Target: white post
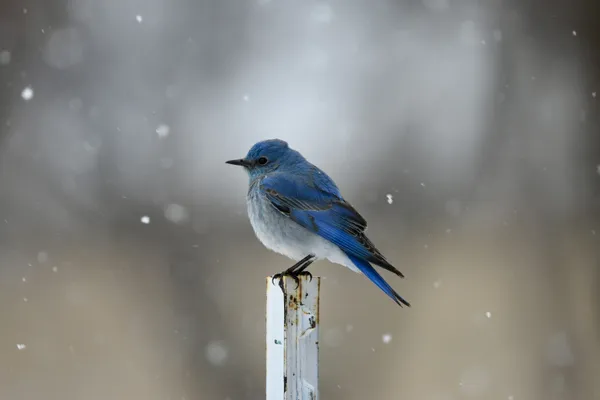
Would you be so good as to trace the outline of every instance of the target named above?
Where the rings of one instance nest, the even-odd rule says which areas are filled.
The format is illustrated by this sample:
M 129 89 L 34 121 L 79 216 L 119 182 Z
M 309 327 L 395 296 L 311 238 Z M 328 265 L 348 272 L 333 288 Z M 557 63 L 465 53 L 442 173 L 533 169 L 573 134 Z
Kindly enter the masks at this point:
M 320 277 L 309 278 L 301 275 L 298 287 L 291 277 L 283 277 L 283 285 L 286 294 L 285 298 L 277 279 L 272 283 L 271 277 L 267 277 L 266 336 L 266 400 L 318 400 L 319 307 Z

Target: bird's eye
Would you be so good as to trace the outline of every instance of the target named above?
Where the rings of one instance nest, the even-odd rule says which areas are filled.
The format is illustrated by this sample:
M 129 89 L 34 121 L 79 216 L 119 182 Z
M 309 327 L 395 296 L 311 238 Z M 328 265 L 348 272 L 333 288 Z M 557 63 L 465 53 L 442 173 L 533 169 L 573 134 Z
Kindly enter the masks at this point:
M 268 160 L 266 157 L 259 157 L 257 161 L 259 165 L 263 165 L 267 164 Z

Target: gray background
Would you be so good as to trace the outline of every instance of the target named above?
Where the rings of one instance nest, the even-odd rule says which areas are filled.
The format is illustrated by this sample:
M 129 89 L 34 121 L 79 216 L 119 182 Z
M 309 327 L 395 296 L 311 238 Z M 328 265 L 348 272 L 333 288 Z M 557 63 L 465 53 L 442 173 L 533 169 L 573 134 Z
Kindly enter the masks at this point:
M 256 140 L 275 137 L 284 139 L 335 178 L 346 198 L 369 220 L 369 236 L 407 279 L 385 275 L 414 308 L 401 310 L 362 277 L 324 261 L 313 266 L 313 273 L 322 276 L 321 386 L 323 399 L 403 399 L 436 400 L 481 399 L 600 399 L 600 273 L 600 143 L 599 134 L 600 70 L 597 2 L 513 0 L 331 1 L 251 0 L 4 0 L 0 5 L 0 396 L 3 400 L 198 399 L 264 399 L 264 277 L 290 266 L 288 259 L 265 250 L 253 235 L 245 213 L 246 175 L 223 161 L 242 156 Z

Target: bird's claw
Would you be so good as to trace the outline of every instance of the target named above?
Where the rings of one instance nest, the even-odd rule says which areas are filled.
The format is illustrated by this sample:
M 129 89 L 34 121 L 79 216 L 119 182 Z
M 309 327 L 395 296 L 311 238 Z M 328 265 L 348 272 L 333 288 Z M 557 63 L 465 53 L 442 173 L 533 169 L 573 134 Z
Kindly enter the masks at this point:
M 296 290 L 299 286 L 299 276 L 309 276 L 312 282 L 312 274 L 305 269 L 314 262 L 315 255 L 309 254 L 291 267 L 284 271 L 280 273 L 273 275 L 272 280 L 272 284 L 274 284 L 275 279 L 279 279 L 279 285 L 283 293 L 285 293 L 283 282 L 283 277 L 288 276 L 292 278 L 296 283 Z
M 313 276 L 309 271 L 304 271 L 300 272 L 297 276 L 308 276 L 311 282 L 312 282 Z
M 304 275 L 304 273 L 296 274 L 291 273 L 287 272 L 284 272 L 276 274 L 272 277 L 272 283 L 275 284 L 274 280 L 277 279 L 279 280 L 279 285 L 283 292 L 284 289 L 283 284 L 283 278 L 286 276 L 291 278 L 295 281 L 297 289 L 299 286 L 299 277 L 300 275 Z M 311 278 L 312 280 L 312 276 L 311 274 Z

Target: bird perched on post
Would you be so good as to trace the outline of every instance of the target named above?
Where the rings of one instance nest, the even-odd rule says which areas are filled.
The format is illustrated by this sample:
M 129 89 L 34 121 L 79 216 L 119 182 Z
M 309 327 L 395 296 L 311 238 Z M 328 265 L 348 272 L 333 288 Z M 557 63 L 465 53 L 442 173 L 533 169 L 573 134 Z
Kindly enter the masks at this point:
M 371 264 L 392 272 L 403 278 L 403 274 L 389 263 L 365 235 L 367 222 L 342 196 L 334 181 L 320 169 L 309 162 L 297 151 L 291 149 L 285 141 L 276 139 L 257 142 L 242 159 L 230 160 L 225 163 L 241 166 L 247 171 L 250 180 L 247 201 L 249 219 L 257 237 L 266 247 L 299 262 L 273 278 L 280 278 L 285 275 L 297 280 L 299 275 L 308 273 L 305 269 L 316 259 L 326 259 L 363 274 L 399 305 L 410 306 L 383 278 Z

